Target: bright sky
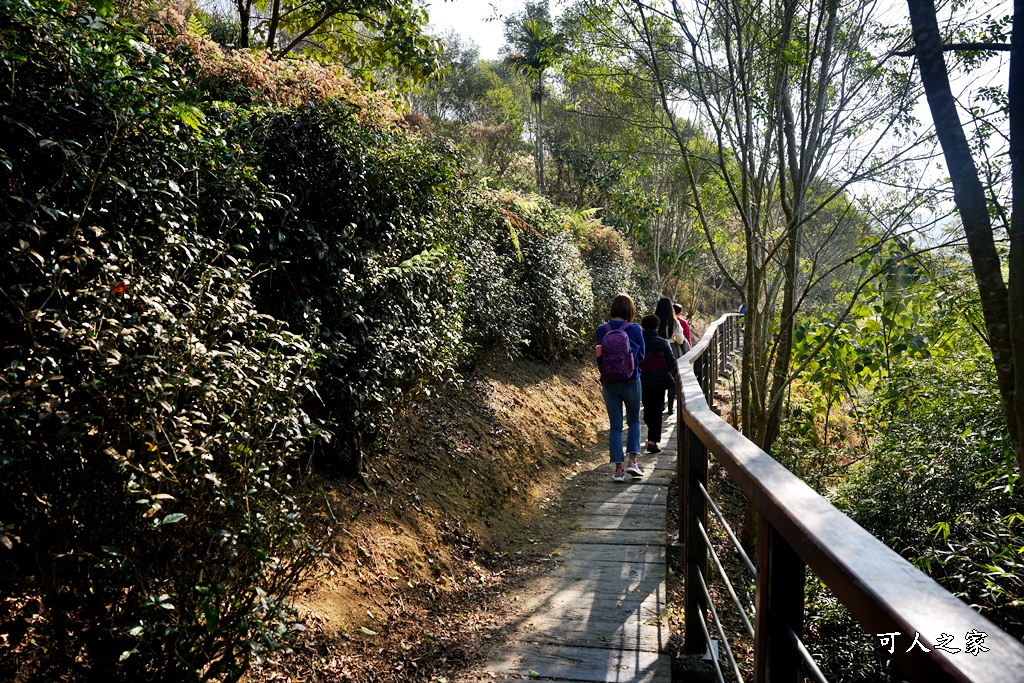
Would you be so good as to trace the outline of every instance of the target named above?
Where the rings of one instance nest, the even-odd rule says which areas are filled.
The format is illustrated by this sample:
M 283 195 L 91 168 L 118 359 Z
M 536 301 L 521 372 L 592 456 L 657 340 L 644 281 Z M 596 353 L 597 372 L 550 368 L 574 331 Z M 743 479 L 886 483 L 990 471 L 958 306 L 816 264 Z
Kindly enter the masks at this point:
M 475 43 L 480 50 L 480 57 L 484 59 L 496 59 L 503 42 L 503 26 L 500 20 L 484 21 L 490 17 L 494 17 L 496 12 L 503 16 L 519 11 L 522 7 L 522 0 L 427 0 L 428 10 L 431 24 L 438 34 L 450 29 Z
M 463 37 L 471 40 L 479 47 L 481 59 L 497 59 L 500 47 L 504 44 L 503 25 L 499 19 L 487 23 L 486 19 L 495 15 L 506 16 L 522 10 L 524 5 L 523 0 L 426 0 L 431 22 L 438 34 L 447 29 L 452 29 Z M 551 1 L 551 9 L 554 16 L 558 16 L 557 2 Z

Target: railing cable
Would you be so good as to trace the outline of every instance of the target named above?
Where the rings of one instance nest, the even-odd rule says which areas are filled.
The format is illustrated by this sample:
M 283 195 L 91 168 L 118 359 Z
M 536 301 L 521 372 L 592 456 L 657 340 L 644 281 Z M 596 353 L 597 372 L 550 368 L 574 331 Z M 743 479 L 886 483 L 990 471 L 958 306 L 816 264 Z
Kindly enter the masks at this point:
M 704 634 L 705 640 L 708 644 L 708 651 L 719 683 L 725 683 L 724 675 L 721 668 L 718 656 L 712 646 L 713 640 L 710 635 L 710 632 L 704 619 L 699 619 L 698 622 Z
M 807 649 L 802 641 L 792 629 L 786 627 L 786 632 L 802 659 L 808 673 L 819 683 L 830 683 L 823 673 L 814 661 L 813 657 Z
M 742 620 L 751 638 L 754 638 L 754 629 L 748 618 L 729 578 L 725 571 L 716 551 L 712 546 L 705 528 L 702 524 L 698 522 L 698 527 L 718 571 L 734 604 L 737 608 L 737 612 Z
M 728 640 L 725 634 L 723 625 L 711 598 L 709 590 L 702 571 L 698 571 L 697 575 L 700 581 L 706 603 L 712 615 L 712 620 L 715 626 L 724 648 L 727 659 L 733 670 L 735 676 L 738 683 L 743 683 L 743 679 L 736 660 Z M 704 631 L 707 632 L 706 626 Z
M 750 573 L 752 578 L 757 579 L 757 571 L 732 530 L 719 509 L 704 486 L 700 481 L 696 483 L 705 499 L 710 505 L 714 515 L 728 535 L 734 547 Z
M 722 672 L 722 667 L 719 663 L 718 658 L 718 654 L 716 654 L 714 649 L 709 648 L 709 653 L 711 657 L 711 662 L 715 667 L 715 673 L 718 677 L 718 683 L 725 683 L 725 676 Z M 700 619 L 700 627 L 705 633 L 705 641 L 709 643 L 713 642 L 710 631 L 708 631 L 708 625 Z

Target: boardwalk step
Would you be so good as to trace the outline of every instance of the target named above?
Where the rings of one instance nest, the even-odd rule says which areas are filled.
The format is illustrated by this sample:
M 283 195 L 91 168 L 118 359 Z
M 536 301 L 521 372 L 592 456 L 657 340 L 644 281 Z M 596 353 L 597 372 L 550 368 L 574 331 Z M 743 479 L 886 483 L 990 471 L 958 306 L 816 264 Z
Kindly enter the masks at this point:
M 627 649 L 620 650 L 548 645 L 535 643 L 527 643 L 517 652 L 505 654 L 487 669 L 497 673 L 510 673 L 525 677 L 532 677 L 531 670 L 542 678 L 551 678 L 561 681 L 588 682 L 630 681 L 636 683 L 669 683 L 671 679 L 670 668 L 658 653 L 641 650 Z
M 657 653 L 664 647 L 668 636 L 667 628 L 653 630 L 636 628 L 614 620 L 604 621 L 592 620 L 575 628 L 558 619 L 543 617 L 532 620 L 524 625 L 522 640 L 535 643 L 573 647 L 585 647 L 609 649 L 634 649 Z

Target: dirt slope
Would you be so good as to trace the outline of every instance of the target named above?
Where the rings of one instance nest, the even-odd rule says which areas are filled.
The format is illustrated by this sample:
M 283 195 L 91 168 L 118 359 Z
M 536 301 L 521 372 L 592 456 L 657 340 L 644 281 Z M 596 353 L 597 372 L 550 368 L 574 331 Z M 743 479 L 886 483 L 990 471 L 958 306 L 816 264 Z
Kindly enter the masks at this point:
M 569 363 L 546 365 L 522 360 L 483 367 L 440 394 L 404 409 L 382 452 L 366 461 L 366 488 L 341 480 L 320 479 L 312 483 L 319 506 L 314 515 L 332 532 L 323 574 L 300 596 L 300 607 L 307 628 L 286 650 L 277 652 L 250 673 L 247 681 L 432 681 L 445 682 L 478 657 L 478 648 L 502 633 L 504 605 L 516 599 L 515 591 L 520 582 L 540 569 L 574 517 L 584 488 L 605 470 L 606 451 L 597 444 L 599 431 L 607 428 L 596 372 L 589 364 Z

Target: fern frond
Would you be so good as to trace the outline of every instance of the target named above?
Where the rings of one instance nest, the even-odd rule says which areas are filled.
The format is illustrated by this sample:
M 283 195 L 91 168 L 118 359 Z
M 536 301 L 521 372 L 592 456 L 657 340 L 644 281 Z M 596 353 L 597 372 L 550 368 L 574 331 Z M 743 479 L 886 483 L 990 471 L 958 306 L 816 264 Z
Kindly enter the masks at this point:
M 512 220 L 506 217 L 506 220 L 509 230 L 511 241 L 515 249 L 516 255 L 519 262 L 522 263 L 524 259 L 517 233 L 513 224 Z
M 210 35 L 206 27 L 200 19 L 197 14 L 193 13 L 188 19 L 186 23 L 186 27 L 187 31 L 203 38 L 209 39 Z
M 193 105 L 184 104 L 179 102 L 172 107 L 172 111 L 176 118 L 197 132 L 202 132 L 205 126 L 206 115 L 197 107 Z
M 412 272 L 432 271 L 438 269 L 444 262 L 449 250 L 447 247 L 436 247 L 431 249 L 427 249 L 407 259 L 396 266 L 392 266 L 386 269 L 389 273 L 395 275 Z

